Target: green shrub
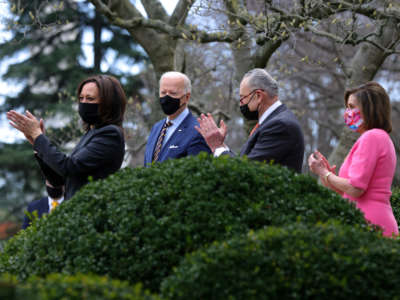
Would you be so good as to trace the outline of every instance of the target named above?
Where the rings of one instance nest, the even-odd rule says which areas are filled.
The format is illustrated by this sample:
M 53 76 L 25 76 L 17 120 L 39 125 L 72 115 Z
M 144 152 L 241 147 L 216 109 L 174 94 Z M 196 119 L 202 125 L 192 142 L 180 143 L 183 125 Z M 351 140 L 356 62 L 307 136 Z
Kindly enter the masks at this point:
M 184 255 L 214 241 L 229 238 L 236 234 L 270 225 L 279 226 L 298 221 L 314 224 L 319 221 L 326 221 L 332 218 L 349 225 L 360 224 L 367 228 L 361 212 L 339 196 L 318 185 L 312 177 L 296 174 L 285 168 L 225 157 L 214 159 L 206 154 L 157 164 L 150 168 L 125 169 L 102 181 L 92 182 L 44 219 L 39 220 L 8 242 L 0 258 L 0 271 L 18 275 L 21 280 L 33 274 L 41 276 L 51 273 L 92 273 L 132 282 L 142 282 L 145 287 L 157 292 L 161 280 L 170 274 L 172 267 L 177 265 Z
M 400 225 L 400 187 L 396 187 L 392 189 L 391 204 L 396 221 L 397 220 L 399 227 Z
M 15 300 L 58 300 L 62 299 L 67 300 L 110 300 L 114 299 L 123 300 L 160 300 L 160 296 L 152 295 L 148 291 L 143 291 L 140 284 L 131 287 L 127 282 L 109 279 L 110 278 L 92 275 L 78 274 L 73 276 L 62 274 L 51 274 L 43 278 L 35 276 L 30 277 L 24 282 L 18 282 L 15 277 L 6 274 L 0 277 L 0 299 Z
M 370 233 L 360 230 L 355 226 L 329 224 L 309 225 L 294 223 L 286 227 L 272 227 L 240 236 L 221 242 L 216 242 L 209 248 L 192 253 L 177 267 L 172 275 L 163 281 L 161 294 L 166 298 L 177 300 L 182 299 L 333 299 L 400 299 L 399 279 L 400 275 L 400 247 L 398 241 L 383 237 L 378 233 Z
M 133 287 L 126 282 L 116 280 L 112 280 L 106 277 L 94 276 L 79 274 L 72 276 L 57 274 L 50 274 L 45 278 L 41 278 L 34 276 L 30 277 L 27 281 L 21 284 L 17 285 L 17 291 L 18 299 L 41 300 L 58 300 L 62 299 L 69 300 L 109 300 L 113 299 L 118 300 L 156 300 L 161 298 L 144 291 L 139 284 Z
M 16 281 L 15 277 L 9 276 L 2 276 L 0 279 L 0 299 L 14 300 L 16 296 Z

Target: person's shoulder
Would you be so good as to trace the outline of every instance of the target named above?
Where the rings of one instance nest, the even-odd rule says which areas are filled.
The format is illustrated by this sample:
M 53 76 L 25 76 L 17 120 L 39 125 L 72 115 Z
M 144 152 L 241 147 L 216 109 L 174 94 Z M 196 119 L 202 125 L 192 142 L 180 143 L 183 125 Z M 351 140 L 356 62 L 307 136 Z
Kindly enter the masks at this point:
M 384 147 L 388 145 L 388 144 L 392 144 L 391 138 L 387 132 L 381 129 L 374 128 L 367 131 L 363 133 L 360 137 L 357 142 L 360 143 L 377 146 L 381 146 Z
M 301 130 L 301 127 L 299 122 L 296 116 L 295 115 L 286 105 L 282 104 L 277 108 L 276 112 L 273 116 L 272 118 L 267 119 L 268 126 L 270 126 L 275 123 L 277 125 L 275 126 L 280 126 L 289 130 L 292 130 L 293 128 Z
M 384 130 L 376 128 L 368 130 L 361 135 L 361 138 L 366 139 L 375 139 L 384 140 L 390 138 L 388 133 Z
M 166 118 L 162 118 L 162 119 L 156 122 L 152 127 L 152 128 L 156 128 L 156 127 L 161 125 L 165 123 L 166 122 Z
M 45 203 L 47 203 L 48 199 L 47 197 L 43 197 L 43 198 L 36 200 L 33 201 L 28 204 L 28 206 L 27 210 L 30 212 L 31 212 L 38 209 L 41 206 Z
M 106 125 L 96 129 L 94 129 L 98 132 L 102 132 L 109 131 L 122 132 L 122 128 L 118 126 L 113 124 L 108 124 L 110 125 Z
M 188 122 L 192 124 L 198 125 L 199 124 L 196 117 L 189 111 L 188 115 L 187 115 L 183 121 L 184 122 Z
M 164 123 L 166 119 L 164 118 L 158 121 L 152 126 L 151 131 L 155 130 L 160 127 L 161 130 L 161 127 Z
M 95 131 L 93 135 L 116 136 L 123 138 L 123 129 L 120 127 L 116 125 L 112 124 L 108 125 L 106 125 L 100 128 L 94 129 Z

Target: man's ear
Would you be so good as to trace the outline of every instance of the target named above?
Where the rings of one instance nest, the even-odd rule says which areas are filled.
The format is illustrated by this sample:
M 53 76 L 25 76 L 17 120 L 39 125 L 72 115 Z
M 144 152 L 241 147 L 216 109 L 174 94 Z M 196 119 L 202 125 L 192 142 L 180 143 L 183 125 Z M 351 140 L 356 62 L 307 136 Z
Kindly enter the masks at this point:
M 186 93 L 183 99 L 184 99 L 184 103 L 187 104 L 188 104 L 188 103 L 190 99 L 191 93 L 189 92 L 187 93 Z

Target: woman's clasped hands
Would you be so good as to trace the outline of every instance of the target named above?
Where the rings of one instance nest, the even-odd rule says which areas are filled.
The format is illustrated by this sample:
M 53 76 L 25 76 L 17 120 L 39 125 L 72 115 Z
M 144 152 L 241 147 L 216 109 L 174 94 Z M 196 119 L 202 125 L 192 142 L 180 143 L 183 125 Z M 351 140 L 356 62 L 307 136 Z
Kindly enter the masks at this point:
M 312 172 L 317 175 L 323 178 L 330 172 L 334 174 L 335 174 L 336 165 L 331 166 L 326 158 L 317 150 L 316 150 L 309 156 L 308 160 L 308 164 L 311 171 Z

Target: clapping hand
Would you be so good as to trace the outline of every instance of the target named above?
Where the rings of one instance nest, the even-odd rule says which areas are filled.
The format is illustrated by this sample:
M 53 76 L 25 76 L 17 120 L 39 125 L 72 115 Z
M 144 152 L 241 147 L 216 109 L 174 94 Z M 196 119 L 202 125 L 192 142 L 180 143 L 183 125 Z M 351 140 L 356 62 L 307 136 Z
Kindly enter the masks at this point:
M 44 127 L 44 123 L 42 119 L 37 120 L 35 116 L 28 111 L 27 110 L 25 115 L 19 113 L 13 110 L 7 112 L 7 117 L 11 126 L 12 126 L 23 133 L 28 141 L 33 145 L 36 138 L 45 131 Z
M 197 120 L 198 120 L 200 126 L 195 126 L 195 128 L 203 137 L 213 153 L 218 147 L 224 146 L 224 142 L 227 132 L 227 128 L 223 120 L 220 121 L 220 127 L 217 126 L 211 114 L 209 113 L 206 115 L 202 114 Z
M 327 172 L 331 172 L 337 167 L 335 166 L 331 167 L 328 162 L 326 158 L 318 151 L 315 151 L 309 156 L 308 161 L 309 167 L 312 172 L 317 175 L 321 177 L 323 177 Z

